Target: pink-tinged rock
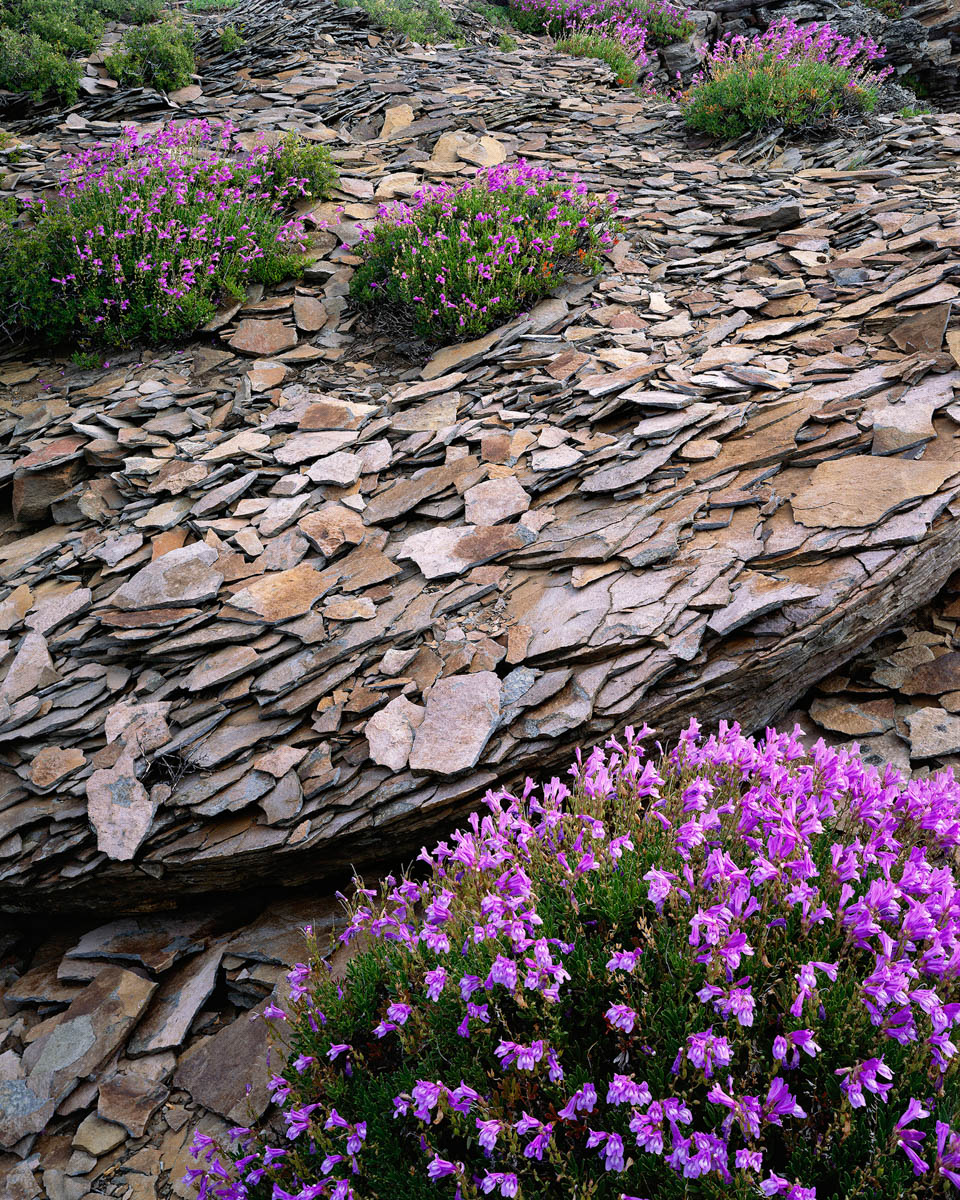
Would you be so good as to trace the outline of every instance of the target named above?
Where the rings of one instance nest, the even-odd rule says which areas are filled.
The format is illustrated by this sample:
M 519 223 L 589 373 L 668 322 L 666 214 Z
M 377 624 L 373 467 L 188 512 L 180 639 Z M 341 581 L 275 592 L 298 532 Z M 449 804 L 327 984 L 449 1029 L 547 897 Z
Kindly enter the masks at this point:
M 528 510 L 530 506 L 530 497 L 513 475 L 504 477 L 485 480 L 464 492 L 466 522 L 471 525 L 493 525 Z
M 291 348 L 297 345 L 298 339 L 295 329 L 279 320 L 243 319 L 228 342 L 232 349 L 259 357 L 267 357 Z
M 183 1056 L 174 1077 L 174 1086 L 187 1090 L 196 1102 L 234 1122 L 248 1123 L 250 1118 L 259 1119 L 268 1105 L 267 1022 L 261 1015 L 265 1002 L 252 1011 L 243 1013 L 237 1020 L 192 1046 Z
M 320 330 L 325 324 L 329 315 L 323 302 L 311 296 L 297 295 L 294 300 L 293 309 L 295 320 L 298 328 L 305 332 L 314 332 Z
M 31 632 L 24 638 L 0 688 L 0 696 L 10 703 L 25 696 L 34 694 L 58 682 L 61 677 L 55 668 L 44 637 L 39 633 Z
M 219 553 L 216 549 L 203 543 L 195 544 L 172 550 L 147 565 L 113 593 L 110 601 L 113 607 L 123 610 L 136 610 L 174 607 L 205 602 L 216 597 L 223 582 L 223 574 L 214 568 Z
M 935 493 L 948 479 L 960 473 L 960 461 L 912 461 L 899 458 L 852 455 L 844 458 L 829 460 L 818 465 L 811 474 L 810 481 L 791 501 L 794 519 L 809 528 L 871 527 L 897 508 Z
M 468 525 L 460 527 L 438 527 L 415 534 L 405 540 L 397 554 L 396 558 L 414 560 L 427 579 L 435 579 L 461 574 L 498 556 L 521 548 L 533 540 L 534 535 L 528 531 L 522 531 L 516 526 L 477 526 Z
M 485 671 L 463 676 L 450 676 L 437 681 L 428 694 L 423 718 L 416 732 L 408 762 L 411 770 L 450 775 L 473 768 L 497 725 L 500 714 L 500 680 L 493 671 Z
M 223 951 L 221 947 L 214 947 L 189 959 L 173 973 L 164 977 L 159 991 L 127 1046 L 127 1053 L 137 1057 L 179 1047 L 187 1037 L 191 1024 L 214 988 Z
M 402 770 L 406 765 L 413 745 L 415 733 L 423 721 L 425 708 L 410 702 L 402 695 L 392 700 L 370 718 L 364 731 L 368 742 L 370 758 L 376 763 L 397 771 Z
M 89 778 L 86 788 L 88 817 L 97 834 L 98 849 L 117 861 L 130 861 L 150 832 L 158 802 L 150 797 L 136 776 L 133 755 L 126 749 L 111 769 L 95 771 Z

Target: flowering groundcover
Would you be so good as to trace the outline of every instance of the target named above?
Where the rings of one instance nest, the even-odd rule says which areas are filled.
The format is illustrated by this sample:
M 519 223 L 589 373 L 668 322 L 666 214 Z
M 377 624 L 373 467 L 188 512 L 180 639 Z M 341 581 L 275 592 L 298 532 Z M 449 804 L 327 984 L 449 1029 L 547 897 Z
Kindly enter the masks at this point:
M 564 181 L 549 168 L 520 162 L 488 169 L 458 185 L 444 183 L 420 188 L 408 202 L 396 201 L 381 206 L 372 228 L 361 228 L 361 240 L 353 250 L 362 260 L 351 281 L 350 294 L 362 306 L 385 308 L 410 325 L 419 336 L 436 340 L 476 336 L 503 322 L 548 293 L 562 281 L 564 268 L 572 264 L 589 273 L 600 269 L 599 250 L 613 241 L 607 222 L 617 197 L 612 193 L 604 200 L 589 200 L 587 186 L 575 177 Z
M 725 37 L 716 43 L 681 98 L 685 121 L 690 127 L 719 137 L 734 138 L 775 124 L 793 130 L 835 118 L 846 112 L 871 111 L 875 107 L 878 87 L 894 68 L 875 66 L 885 51 L 869 38 L 852 39 L 840 35 L 826 23 L 802 26 L 786 16 L 773 23 L 762 35 Z
M 588 48 L 592 42 L 595 49 L 592 55 L 610 61 L 610 52 L 597 53 L 596 47 L 615 46 L 632 62 L 632 77 L 617 68 L 621 84 L 634 85 L 638 75 L 650 74 L 651 50 L 685 40 L 695 29 L 688 12 L 665 0 L 509 0 L 512 21 L 521 30 L 536 34 L 546 33 L 563 41 L 557 49 L 579 54 L 591 54 Z
M 215 130 L 206 120 L 167 125 L 150 135 L 129 128 L 116 141 L 70 157 L 54 199 L 41 198 L 24 213 L 0 210 L 0 327 L 15 333 L 38 335 L 55 342 L 71 337 L 82 344 L 120 344 L 144 337 L 154 341 L 189 334 L 209 320 L 224 297 L 242 298 L 248 283 L 274 284 L 301 271 L 306 243 L 305 226 L 291 208 L 300 197 L 325 195 L 336 176 L 325 149 L 290 138 L 273 148 L 262 142 L 247 152 L 234 143 L 235 128 L 228 122 Z
M 237 1128 L 226 1153 L 203 1135 L 196 1140 L 198 1194 L 223 1200 L 400 1200 L 523 1197 L 527 1200 L 663 1200 L 684 1197 L 786 1197 L 790 1200 L 894 1200 L 951 1194 L 960 1181 L 959 1103 L 953 1030 L 960 1018 L 960 911 L 956 859 L 960 833 L 960 790 L 951 773 L 912 782 L 819 743 L 808 753 L 795 735 L 770 730 L 758 741 L 725 724 L 708 737 L 692 722 L 673 751 L 647 756 L 648 729 L 629 729 L 571 767 L 571 787 L 554 778 L 538 792 L 530 781 L 519 796 L 488 793 L 485 810 L 418 860 L 419 877 L 387 878 L 377 890 L 358 885 L 341 940 L 358 948 L 340 981 L 317 959 L 293 968 L 288 1008 L 266 1010 L 288 1043 L 289 1058 L 270 1084 L 282 1118 L 277 1135 Z

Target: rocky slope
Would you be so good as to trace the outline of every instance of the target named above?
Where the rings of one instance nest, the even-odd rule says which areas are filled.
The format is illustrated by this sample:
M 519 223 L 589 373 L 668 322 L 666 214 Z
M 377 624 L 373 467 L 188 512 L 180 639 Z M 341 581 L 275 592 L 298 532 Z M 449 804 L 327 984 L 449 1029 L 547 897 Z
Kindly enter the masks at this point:
M 190 1196 L 182 1180 L 194 1131 L 217 1133 L 266 1109 L 263 1007 L 304 951 L 299 925 L 329 929 L 335 909 L 327 894 L 346 866 L 413 850 L 494 784 L 562 769 L 575 748 L 644 718 L 668 735 L 688 719 L 802 720 L 812 737 L 867 739 L 870 756 L 932 770 L 960 753 L 955 591 L 923 609 L 955 569 L 960 538 L 960 329 L 956 318 L 960 117 L 884 118 L 815 142 L 715 149 L 684 136 L 675 111 L 618 92 L 598 65 L 550 54 L 532 38 L 506 56 L 485 28 L 469 50 L 405 48 L 331 5 L 249 3 L 253 48 L 175 97 L 114 92 L 91 62 L 88 94 L 74 112 L 18 114 L 19 155 L 6 157 L 3 194 L 39 189 L 54 177 L 61 149 L 115 133 L 120 118 L 231 117 L 247 138 L 295 127 L 330 145 L 343 173 L 338 194 L 314 213 L 319 258 L 302 283 L 250 296 L 187 347 L 113 356 L 95 370 L 19 347 L 0 357 L 1 478 L 6 505 L 0 537 L 0 985 L 0 1180 L 13 1198 Z M 601 277 L 577 280 L 490 338 L 423 357 L 356 319 L 346 300 L 356 228 L 383 200 L 517 154 L 582 173 L 593 189 L 619 191 L 624 230 Z

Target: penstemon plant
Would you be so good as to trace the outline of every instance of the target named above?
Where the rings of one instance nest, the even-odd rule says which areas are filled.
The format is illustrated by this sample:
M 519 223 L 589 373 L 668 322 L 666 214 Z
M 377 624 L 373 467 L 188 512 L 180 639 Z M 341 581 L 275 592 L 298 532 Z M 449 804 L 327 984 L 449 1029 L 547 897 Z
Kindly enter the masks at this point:
M 396 201 L 381 207 L 373 227 L 361 228 L 361 240 L 353 250 L 362 260 L 351 281 L 350 293 L 361 306 L 389 309 L 423 338 L 438 340 L 476 336 L 513 316 L 560 284 L 566 265 L 592 272 L 600 268 L 599 250 L 613 242 L 608 223 L 617 199 L 615 193 L 591 201 L 586 184 L 575 177 L 565 181 L 548 168 L 521 162 L 490 168 L 460 185 L 442 184 L 423 187 L 407 202 Z
M 758 741 L 725 724 L 709 737 L 692 721 L 673 751 L 646 757 L 646 726 L 576 759 L 569 788 L 555 777 L 539 793 L 529 780 L 521 795 L 488 793 L 485 811 L 418 859 L 418 876 L 388 877 L 377 890 L 358 883 L 341 941 L 356 951 L 339 979 L 316 957 L 289 973 L 290 1000 L 265 1012 L 286 1045 L 286 1066 L 270 1080 L 283 1132 L 234 1128 L 229 1152 L 198 1134 L 192 1178 L 204 1200 L 473 1200 L 486 1196 L 535 1200 L 659 1200 L 782 1197 L 792 1200 L 926 1200 L 960 1187 L 960 1093 L 953 1031 L 960 1020 L 960 790 L 951 773 L 907 782 L 889 765 L 880 774 L 855 755 L 770 730 Z
M 116 344 L 143 338 L 154 340 L 187 334 L 210 319 L 223 297 L 241 298 L 248 282 L 274 283 L 300 272 L 306 247 L 306 228 L 292 208 L 301 197 L 324 195 L 335 177 L 326 150 L 290 138 L 274 147 L 261 142 L 248 151 L 239 148 L 230 122 L 215 130 L 207 121 L 166 125 L 154 134 L 141 134 L 131 127 L 116 141 L 68 157 L 56 197 L 39 199 L 5 229 L 0 220 L 0 305 L 16 329 L 57 341 L 70 335 L 83 343 Z
M 852 39 L 841 35 L 825 22 L 802 27 L 790 18 L 780 18 L 764 32 L 749 39 L 741 34 L 719 40 L 705 56 L 704 64 L 680 97 L 687 125 L 719 137 L 737 137 L 776 123 L 792 130 L 838 116 L 845 111 L 871 111 L 876 103 L 877 89 L 894 68 L 875 66 L 884 57 L 884 49 L 867 37 Z

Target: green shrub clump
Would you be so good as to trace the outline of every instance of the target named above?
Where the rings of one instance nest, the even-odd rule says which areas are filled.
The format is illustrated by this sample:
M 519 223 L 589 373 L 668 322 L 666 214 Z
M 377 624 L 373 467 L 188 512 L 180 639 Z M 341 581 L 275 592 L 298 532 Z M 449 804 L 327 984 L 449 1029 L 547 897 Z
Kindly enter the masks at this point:
M 362 260 L 351 281 L 350 293 L 360 305 L 385 309 L 426 339 L 446 341 L 480 335 L 537 301 L 561 282 L 565 266 L 574 265 L 589 272 L 599 269 L 599 250 L 612 240 L 606 224 L 616 198 L 613 193 L 604 201 L 589 201 L 584 183 L 557 179 L 551 170 L 522 162 L 490 168 L 473 181 L 424 187 L 407 201 L 382 206 L 373 227 L 364 230 L 354 251 Z
M 245 41 L 240 30 L 231 24 L 224 27 L 220 33 L 220 42 L 221 50 L 225 53 L 232 53 L 244 47 Z
M 450 13 L 439 0 L 339 0 L 341 6 L 350 7 L 357 5 L 365 11 L 376 25 L 387 31 L 399 33 L 417 43 L 426 44 L 457 39 L 459 33 L 458 28 Z
M 873 65 L 883 57 L 883 49 L 867 38 L 852 39 L 838 35 L 827 23 L 804 28 L 784 17 L 750 40 L 741 35 L 717 42 L 681 100 L 686 124 L 695 129 L 721 138 L 735 138 L 773 126 L 796 130 L 835 119 L 843 113 L 871 111 L 875 107 L 878 87 L 893 68 L 875 69 Z
M 622 43 L 612 38 L 600 34 L 576 33 L 557 42 L 557 51 L 579 57 L 589 57 L 605 62 L 613 71 L 617 77 L 617 82 L 622 86 L 632 87 L 637 83 L 639 75 L 637 64 L 633 56 L 625 50 Z
M 141 24 L 155 19 L 160 10 L 160 0 L 0 0 L 0 88 L 27 94 L 38 102 L 55 95 L 64 105 L 76 101 L 82 69 L 75 57 L 88 54 L 97 48 L 102 38 L 105 19 Z
M 225 297 L 242 298 L 248 283 L 274 284 L 301 272 L 306 248 L 306 228 L 292 209 L 302 197 L 323 198 L 336 177 L 326 149 L 291 137 L 274 148 L 261 143 L 246 153 L 233 144 L 234 128 L 227 123 L 216 133 L 206 121 L 194 121 L 142 136 L 129 129 L 114 143 L 74 156 L 54 199 L 38 201 L 18 213 L 9 206 L 0 214 L 0 306 L 6 330 L 58 342 L 68 338 L 82 347 L 186 336 L 207 322 Z
M 960 788 L 952 773 L 907 782 L 890 766 L 879 772 L 854 755 L 771 729 L 755 741 L 728 724 L 706 737 L 693 720 L 674 749 L 647 757 L 651 729 L 628 729 L 570 767 L 571 789 L 556 778 L 538 791 L 530 780 L 520 796 L 488 792 L 486 809 L 418 859 L 416 874 L 355 890 L 341 942 L 356 951 L 338 978 L 315 956 L 288 974 L 290 1002 L 265 1009 L 283 1049 L 270 1087 L 282 1118 L 259 1130 L 235 1129 L 226 1162 L 207 1136 L 194 1140 L 202 1196 L 210 1200 L 758 1200 L 935 1200 L 960 1187 L 960 1094 L 956 1032 L 960 1019 Z
M 202 15 L 211 12 L 215 12 L 228 11 L 236 6 L 237 0 L 188 0 L 186 7 L 189 12 Z
M 163 92 L 174 91 L 189 84 L 196 67 L 193 49 L 196 35 L 192 24 L 175 19 L 166 19 L 158 24 L 131 28 L 125 32 L 117 52 L 107 57 L 105 64 L 111 75 L 120 82 L 132 86 L 152 86 Z

